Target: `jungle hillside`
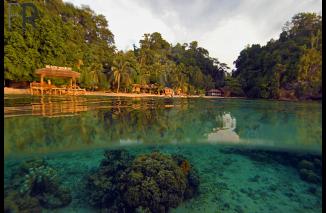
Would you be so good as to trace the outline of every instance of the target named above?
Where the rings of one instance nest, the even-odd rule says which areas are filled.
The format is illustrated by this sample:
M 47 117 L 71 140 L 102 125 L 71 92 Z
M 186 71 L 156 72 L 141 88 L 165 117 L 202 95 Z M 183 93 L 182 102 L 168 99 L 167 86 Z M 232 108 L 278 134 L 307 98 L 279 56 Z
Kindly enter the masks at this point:
M 134 44 L 132 49 L 125 51 L 118 50 L 115 45 L 114 35 L 109 28 L 109 22 L 102 14 L 97 14 L 88 6 L 77 7 L 70 3 L 65 3 L 61 0 L 53 0 L 45 2 L 41 0 L 32 1 L 38 11 L 38 16 L 33 25 L 27 23 L 24 31 L 22 27 L 22 20 L 21 16 L 10 17 L 10 29 L 8 23 L 8 16 L 9 1 L 5 0 L 4 5 L 5 10 L 4 19 L 4 72 L 5 86 L 18 82 L 27 84 L 38 79 L 34 74 L 35 70 L 50 65 L 69 67 L 82 74 L 78 82 L 80 86 L 89 90 L 98 90 L 120 92 L 131 92 L 133 84 L 154 84 L 161 88 L 168 87 L 186 94 L 203 94 L 210 89 L 220 89 L 225 96 L 244 96 L 249 98 L 288 99 L 321 99 L 322 95 L 322 17 L 314 13 L 301 13 L 294 15 L 292 19 L 285 24 L 277 40 L 272 39 L 265 45 L 254 44 L 246 46 L 240 53 L 234 63 L 235 69 L 231 71 L 227 64 L 220 61 L 216 58 L 210 56 L 208 50 L 200 46 L 197 41 L 173 44 L 163 38 L 159 32 L 145 33 L 139 40 L 138 44 Z M 64 80 L 57 79 L 53 82 L 58 85 L 65 84 Z M 20 13 L 21 8 L 17 7 L 15 13 Z M 27 1 L 20 0 L 16 2 L 22 3 Z

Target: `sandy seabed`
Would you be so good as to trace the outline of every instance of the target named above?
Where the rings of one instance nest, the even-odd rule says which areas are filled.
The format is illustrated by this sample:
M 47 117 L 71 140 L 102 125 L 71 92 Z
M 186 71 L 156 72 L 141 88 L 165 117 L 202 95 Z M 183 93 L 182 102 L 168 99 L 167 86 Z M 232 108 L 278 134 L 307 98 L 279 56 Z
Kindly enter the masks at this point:
M 123 147 L 131 153 L 135 155 L 152 152 L 154 150 L 167 154 L 183 154 L 194 166 L 198 170 L 200 179 L 200 192 L 198 196 L 190 200 L 183 203 L 175 209 L 171 209 L 172 213 L 200 212 L 215 213 L 221 212 L 228 213 L 260 213 L 264 212 L 287 213 L 295 212 L 306 213 L 314 213 L 321 212 L 322 208 L 322 191 L 321 184 L 311 184 L 301 180 L 298 173 L 294 168 L 273 162 L 258 162 L 252 160 L 245 155 L 225 152 L 225 147 L 208 145 L 194 146 L 131 146 Z M 53 210 L 46 210 L 43 212 L 88 212 L 93 213 L 100 212 L 100 209 L 94 209 L 87 204 L 88 197 L 85 190 L 86 182 L 86 175 L 92 174 L 93 169 L 98 167 L 103 157 L 104 149 L 96 149 L 85 151 L 75 152 L 55 153 L 45 156 L 49 165 L 58 170 L 59 174 L 63 181 L 62 184 L 70 187 L 73 193 L 73 199 L 70 205 L 64 208 Z M 12 158 L 5 161 L 5 184 L 10 178 L 10 174 L 13 169 L 14 165 L 21 160 Z

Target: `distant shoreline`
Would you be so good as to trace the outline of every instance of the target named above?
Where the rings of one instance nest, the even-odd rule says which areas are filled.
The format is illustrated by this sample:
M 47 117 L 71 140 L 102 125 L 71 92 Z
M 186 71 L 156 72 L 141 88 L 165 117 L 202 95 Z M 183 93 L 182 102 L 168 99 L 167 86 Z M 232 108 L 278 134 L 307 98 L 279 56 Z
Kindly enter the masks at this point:
M 167 95 L 162 95 L 143 93 L 139 94 L 133 93 L 121 93 L 123 92 L 115 93 L 111 92 L 95 91 L 87 91 L 85 95 L 88 96 L 98 96 L 117 97 L 166 97 L 172 97 Z M 4 87 L 4 94 L 7 95 L 29 95 L 30 93 L 29 89 L 21 89 L 6 87 Z M 225 99 L 223 98 L 232 99 L 247 99 L 244 97 L 230 97 L 210 96 L 190 95 L 174 95 L 175 98 L 207 98 L 212 99 L 216 98 Z
M 139 94 L 133 93 L 124 93 L 120 92 L 118 93 L 99 91 L 87 91 L 85 95 L 88 96 L 98 96 L 117 97 L 170 97 L 172 96 L 162 95 L 153 94 L 143 93 Z M 29 89 L 19 89 L 7 87 L 5 87 L 4 90 L 4 94 L 7 95 L 20 95 L 18 94 L 25 95 L 29 95 L 30 93 Z M 183 98 L 197 98 L 201 97 L 206 98 L 225 98 L 223 97 L 209 96 L 189 95 L 185 96 L 175 95 L 172 97 Z
M 87 91 L 85 95 L 88 96 L 96 96 L 117 97 L 134 97 L 132 98 L 139 97 L 139 98 L 146 97 L 160 97 L 165 98 L 170 97 L 172 96 L 143 93 L 139 94 L 133 93 L 124 93 L 120 92 L 118 93 L 99 91 Z M 190 95 L 182 96 L 178 95 L 174 95 L 173 97 L 178 98 L 197 98 L 218 99 L 243 99 L 252 100 L 245 97 L 230 97 L 210 96 Z M 7 95 L 29 95 L 30 93 L 29 89 L 21 89 L 6 87 L 4 87 L 4 94 Z M 301 100 L 289 99 L 283 98 L 285 99 L 276 99 L 279 101 L 294 101 L 296 102 Z M 258 100 L 275 100 L 273 99 L 256 99 Z M 251 99 L 254 100 L 256 100 L 255 99 Z

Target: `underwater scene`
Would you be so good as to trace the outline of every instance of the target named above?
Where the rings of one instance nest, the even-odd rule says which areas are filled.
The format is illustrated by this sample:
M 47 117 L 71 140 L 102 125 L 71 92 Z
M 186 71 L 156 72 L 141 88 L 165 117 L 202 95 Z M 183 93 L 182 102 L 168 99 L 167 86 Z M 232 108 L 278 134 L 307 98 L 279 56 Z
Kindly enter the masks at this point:
M 285 212 L 322 212 L 322 102 L 286 102 L 282 101 L 208 98 L 140 98 L 85 96 L 66 97 L 17 95 L 5 95 L 4 102 L 5 119 L 4 124 L 4 212 L 173 212 L 177 213 L 196 212 L 218 213 L 223 212 L 238 213 Z

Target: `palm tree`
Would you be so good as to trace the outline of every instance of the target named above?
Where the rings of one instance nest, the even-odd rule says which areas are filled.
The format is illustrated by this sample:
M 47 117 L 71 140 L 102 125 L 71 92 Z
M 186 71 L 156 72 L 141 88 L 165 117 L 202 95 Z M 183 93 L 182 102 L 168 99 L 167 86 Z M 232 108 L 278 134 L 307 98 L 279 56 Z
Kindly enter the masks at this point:
M 90 71 L 89 72 L 89 79 L 91 86 L 93 89 L 99 87 L 102 81 L 104 80 L 105 76 L 103 72 L 102 73 L 103 68 L 101 64 L 93 64 L 90 69 L 92 70 Z
M 131 75 L 133 74 L 134 68 L 134 61 L 129 54 L 124 54 L 121 52 L 119 52 L 116 56 L 113 62 L 112 71 L 113 77 L 116 84 L 117 82 L 117 93 L 119 92 L 121 80 L 125 80 L 123 81 L 127 84 L 130 84 L 131 82 Z

